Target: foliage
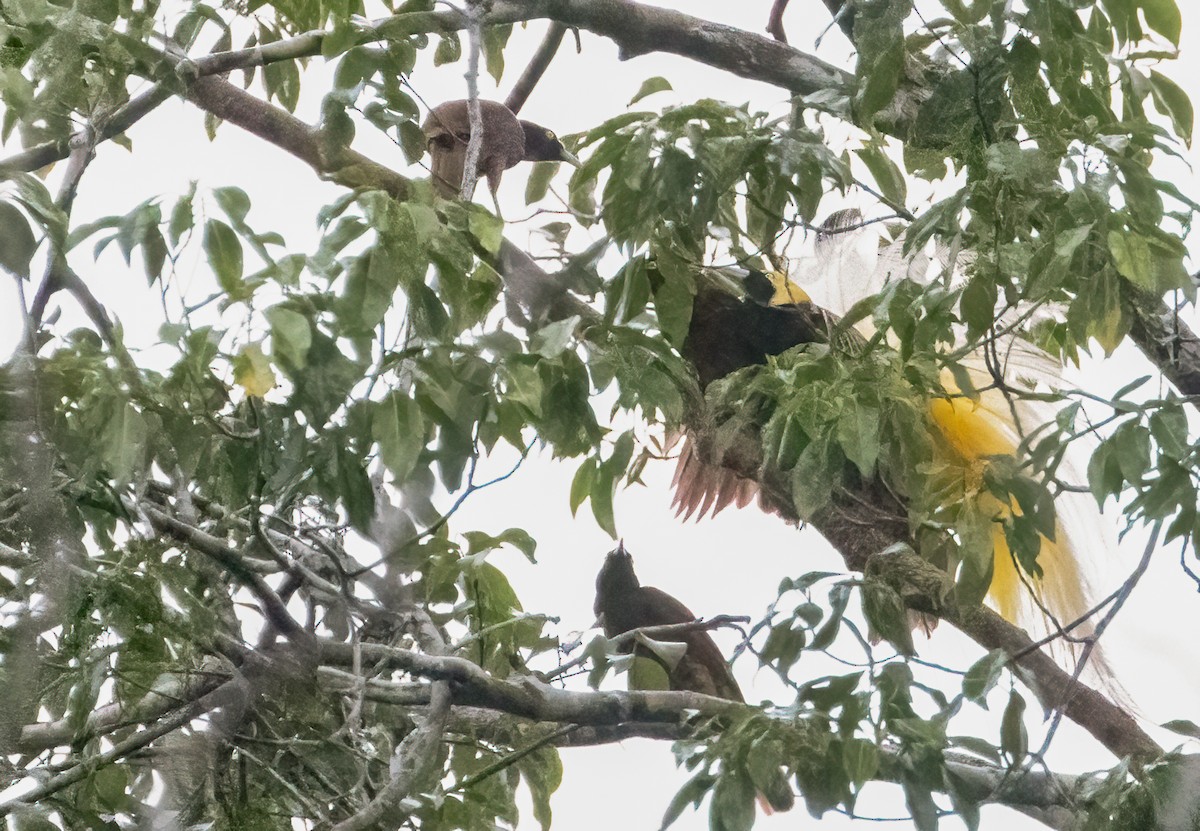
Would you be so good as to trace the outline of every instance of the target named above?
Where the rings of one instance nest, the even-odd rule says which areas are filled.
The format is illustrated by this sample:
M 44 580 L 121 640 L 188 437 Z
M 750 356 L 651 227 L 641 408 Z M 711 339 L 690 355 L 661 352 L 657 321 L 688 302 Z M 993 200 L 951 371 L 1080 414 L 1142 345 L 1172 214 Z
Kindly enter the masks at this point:
M 169 809 L 182 827 L 281 828 L 351 819 L 396 780 L 449 685 L 446 655 L 468 662 L 495 680 L 563 675 L 553 617 L 527 610 L 490 554 L 508 545 L 535 562 L 536 541 L 520 527 L 494 534 L 458 525 L 455 509 L 486 487 L 480 460 L 524 458 L 536 444 L 578 464 L 566 502 L 618 537 L 613 498 L 657 453 L 648 428 L 680 429 L 704 409 L 732 442 L 744 430 L 760 436 L 764 468 L 784 478 L 796 517 L 807 521 L 862 482 L 879 482 L 906 504 L 924 556 L 944 570 L 929 594 L 949 604 L 983 595 L 992 532 L 965 495 L 952 500 L 927 402 L 956 390 L 977 397 L 962 358 L 1015 328 L 1067 362 L 1093 347 L 1111 354 L 1135 326 L 1130 304 L 1177 294 L 1195 300 L 1182 246 L 1198 204 L 1151 168 L 1191 140 L 1192 103 L 1162 67 L 1178 45 L 1181 18 L 1174 0 L 941 2 L 940 18 L 920 18 L 907 0 L 854 3 L 858 62 L 850 84 L 795 98 L 784 115 L 709 99 L 616 114 L 567 141 L 585 160 L 569 179 L 567 216 L 538 228 L 578 302 L 568 314 L 506 305 L 505 225 L 480 206 L 440 200 L 419 180 L 398 200 L 384 181 L 346 191 L 315 211 L 318 237 L 297 248 L 255 214 L 250 193 L 233 183 L 197 185 L 180 194 L 109 194 L 110 215 L 81 223 L 37 174 L 9 169 L 0 201 L 0 266 L 21 283 L 75 292 L 110 247 L 165 308 L 154 357 L 104 317 L 72 332 L 45 318 L 0 373 L 0 595 L 3 599 L 0 735 L 13 775 L 47 787 L 33 803 L 10 803 L 20 827 L 111 827 Z M 777 710 L 678 711 L 676 757 L 691 776 L 666 810 L 664 826 L 707 798 L 713 829 L 752 826 L 755 794 L 797 788 L 812 815 L 854 810 L 864 784 L 899 783 L 917 828 L 933 828 L 948 810 L 974 829 L 985 795 L 960 777 L 964 758 L 1000 773 L 1030 771 L 1037 760 L 1026 727 L 1027 690 L 997 650 L 939 689 L 915 678 L 904 588 L 869 571 L 860 577 L 790 575 L 745 645 L 794 695 Z M 261 47 L 262 61 L 243 64 L 245 86 L 287 112 L 322 82 L 314 64 L 333 65 L 317 125 L 324 159 L 338 159 L 358 134 L 375 129 L 419 160 L 422 69 L 463 60 L 464 39 L 432 19 L 432 2 L 195 4 L 175 18 L 170 49 L 162 47 L 159 3 L 16 1 L 0 8 L 0 138 L 64 145 L 81 123 L 100 141 L 139 78 L 181 95 L 193 80 L 178 55 Z M 700 390 L 681 353 L 697 292 L 723 263 L 781 263 L 793 239 L 854 189 L 870 189 L 912 253 L 943 245 L 964 282 L 896 280 L 855 307 L 844 324 L 869 320 L 878 335 L 856 347 L 806 345 Z M 1185 397 L 1144 393 L 1142 378 L 1108 400 L 1071 388 L 1051 396 L 1059 415 L 978 485 L 1016 510 L 1004 522 L 1014 555 L 1036 574 L 1039 534 L 1052 537 L 1063 448 L 1098 431 L 1085 483 L 1097 501 L 1118 500 L 1128 523 L 1162 523 L 1165 538 L 1198 546 L 1196 448 Z M 581 714 L 494 709 L 475 722 L 454 703 L 426 775 L 390 806 L 393 826 L 478 829 L 517 825 L 516 789 L 526 786 L 543 829 L 562 773 L 555 732 L 522 716 L 539 715 L 570 732 Z M 1155 820 L 1179 763 L 1135 759 L 1071 784 L 1062 799 L 1086 828 Z M 835 646 L 862 649 L 861 670 L 811 678 L 810 658 Z M 505 80 L 510 25 L 486 25 L 481 41 L 487 71 Z M 1000 706 L 995 735 L 958 736 L 953 721 L 964 708 Z M 595 687 L 622 658 L 598 642 L 584 650 Z M 888 120 L 889 108 L 915 86 L 924 92 L 908 120 Z M 527 199 L 546 197 L 556 167 L 531 174 Z M 180 718 L 146 761 L 136 754 L 171 715 Z M 915 215 L 906 207 L 919 187 L 939 196 Z M 671 86 L 651 77 L 630 106 Z M 856 136 L 848 152 L 829 138 L 837 127 Z M 272 611 L 273 596 L 302 623 Z M 105 705 L 132 716 L 105 722 Z M 181 276 L 199 264 L 200 288 Z

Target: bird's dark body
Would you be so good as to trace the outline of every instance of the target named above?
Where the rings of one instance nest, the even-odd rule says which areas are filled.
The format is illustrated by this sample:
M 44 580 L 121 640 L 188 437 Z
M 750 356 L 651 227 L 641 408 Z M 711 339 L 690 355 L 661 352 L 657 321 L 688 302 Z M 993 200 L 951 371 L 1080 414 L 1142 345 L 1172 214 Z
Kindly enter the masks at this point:
M 623 545 L 608 555 L 597 579 L 597 591 L 594 610 L 602 620 L 606 636 L 611 637 L 639 628 L 692 622 L 697 618 L 682 602 L 657 588 L 641 586 L 633 569 L 632 560 Z M 664 639 L 687 644 L 687 652 L 669 672 L 669 683 L 672 690 L 692 691 L 736 701 L 744 701 L 744 697 L 721 652 L 707 631 L 696 630 Z
M 747 297 L 740 298 L 716 288 L 702 287 L 695 297 L 689 330 L 681 351 L 684 357 L 695 367 L 702 389 L 716 380 L 744 367 L 765 364 L 769 356 L 774 356 L 802 343 L 828 341 L 829 317 L 818 307 L 808 302 L 777 306 L 769 305 L 772 289 L 762 274 L 752 271 L 746 279 Z
M 769 358 L 804 343 L 829 343 L 834 330 L 834 319 L 824 310 L 810 302 L 796 302 L 783 305 L 770 305 L 776 289 L 762 272 L 751 271 L 744 279 L 745 297 L 740 297 L 712 286 L 701 286 L 694 299 L 692 316 L 681 354 L 695 367 L 701 389 L 741 368 L 765 364 Z M 760 492 L 757 483 L 719 465 L 709 463 L 697 454 L 694 442 L 688 439 L 681 450 L 673 482 L 674 493 L 673 504 L 684 518 L 715 515 L 728 506 L 746 507 Z M 759 499 L 763 510 L 774 513 L 774 508 Z

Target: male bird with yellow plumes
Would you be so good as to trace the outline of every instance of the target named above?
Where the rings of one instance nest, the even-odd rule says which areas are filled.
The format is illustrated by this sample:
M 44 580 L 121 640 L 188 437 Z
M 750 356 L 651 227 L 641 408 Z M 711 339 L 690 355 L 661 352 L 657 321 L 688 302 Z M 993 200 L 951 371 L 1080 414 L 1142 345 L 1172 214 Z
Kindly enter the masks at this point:
M 938 432 L 933 443 L 941 481 L 953 481 L 957 494 L 946 492 L 941 498 L 961 503 L 991 525 L 993 561 L 988 601 L 1007 619 L 1040 634 L 1082 618 L 1090 609 L 1092 597 L 1084 563 L 1113 548 L 1113 541 L 1094 501 L 1087 494 L 1062 493 L 1055 499 L 1056 527 L 1052 539 L 1042 534 L 1037 561 L 1040 576 L 1025 571 L 1016 561 L 1005 538 L 1004 521 L 1019 511 L 1015 501 L 1001 501 L 983 483 L 990 464 L 1019 455 L 1023 437 L 1054 420 L 1057 410 L 1043 399 L 1006 395 L 997 389 L 982 354 L 969 354 L 959 362 L 974 388 L 965 396 L 947 370 L 941 380 L 947 396 L 929 399 L 928 424 Z M 756 354 L 747 353 L 744 333 L 733 336 L 731 349 L 741 351 L 734 367 L 727 358 L 714 373 L 711 358 L 714 322 L 728 332 L 734 319 L 755 318 L 757 329 L 793 326 L 785 311 L 812 317 L 817 309 L 843 316 L 857 301 L 881 291 L 889 281 L 904 278 L 926 283 L 928 273 L 946 266 L 921 254 L 903 255 L 901 242 L 881 246 L 877 236 L 850 230 L 861 221 L 857 211 L 837 213 L 826 222 L 814 255 L 799 262 L 792 275 L 766 274 L 770 287 L 748 288 L 744 301 L 697 296 L 692 329 L 683 353 L 698 367 L 702 387 L 742 366 L 765 363 L 768 357 L 814 339 L 806 336 L 771 339 L 760 332 L 753 337 Z M 677 469 L 675 502 L 681 514 L 701 516 L 730 504 L 745 505 L 753 498 L 756 484 L 725 470 L 703 464 L 689 444 L 683 449 Z M 1009 387 L 1049 391 L 1062 382 L 1059 362 L 1026 341 L 1012 335 L 998 350 L 999 370 Z M 1072 444 L 1058 467 L 1059 477 L 1081 483 L 1087 459 L 1078 459 L 1080 448 Z M 873 335 L 869 319 L 858 325 L 863 339 Z M 768 319 L 768 310 L 780 312 L 779 317 Z M 723 315 L 714 314 L 713 306 L 724 308 Z M 1096 668 L 1102 677 L 1106 671 L 1101 663 Z

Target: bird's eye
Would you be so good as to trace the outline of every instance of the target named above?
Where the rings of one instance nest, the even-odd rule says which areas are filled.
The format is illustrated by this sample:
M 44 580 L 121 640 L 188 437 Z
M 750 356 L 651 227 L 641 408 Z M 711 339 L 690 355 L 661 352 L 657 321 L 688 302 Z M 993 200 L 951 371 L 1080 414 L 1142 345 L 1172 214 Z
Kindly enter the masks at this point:
M 556 134 L 551 130 L 546 129 L 545 133 L 548 140 L 553 141 L 557 140 Z

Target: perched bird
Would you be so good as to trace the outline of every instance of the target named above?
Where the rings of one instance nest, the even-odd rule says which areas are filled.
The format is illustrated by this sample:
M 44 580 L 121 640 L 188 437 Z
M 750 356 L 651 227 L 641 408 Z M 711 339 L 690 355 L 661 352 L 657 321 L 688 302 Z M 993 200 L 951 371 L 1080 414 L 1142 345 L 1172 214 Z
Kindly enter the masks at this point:
M 1091 606 L 1092 591 L 1082 562 L 1111 547 L 1095 502 L 1083 494 L 1062 493 L 1055 500 L 1057 520 L 1053 537 L 1042 535 L 1037 562 L 1040 574 L 1027 573 L 1014 559 L 1005 537 L 1004 522 L 1018 508 L 995 497 L 980 483 L 994 457 L 1019 457 L 1023 438 L 1055 418 L 1054 406 L 1037 397 L 1007 396 L 997 390 L 981 353 L 960 360 L 977 391 L 974 397 L 963 396 L 948 369 L 941 380 L 948 396 L 929 399 L 929 429 L 937 431 L 937 464 L 945 471 L 960 471 L 962 486 L 959 495 L 967 509 L 978 513 L 992 526 L 993 564 L 989 593 L 990 603 L 1007 619 L 1038 632 L 1055 631 L 1046 613 L 1065 624 L 1083 616 Z M 747 276 L 744 298 L 701 290 L 695 297 L 691 326 L 682 353 L 695 365 L 702 387 L 740 368 L 765 363 L 767 359 L 801 343 L 827 342 L 819 328 L 818 309 L 843 315 L 859 300 L 881 290 L 888 281 L 905 277 L 922 283 L 945 266 L 938 257 L 904 253 L 902 240 L 881 247 L 876 240 L 855 231 L 862 221 L 856 210 L 836 213 L 826 221 L 813 256 L 802 261 L 793 275 L 802 288 L 782 274 Z M 675 475 L 675 505 L 684 516 L 749 504 L 758 491 L 757 483 L 702 461 L 689 441 L 681 453 Z M 999 370 L 1014 388 L 1053 388 L 1062 376 L 1058 362 L 1017 336 L 996 348 L 1002 359 Z M 1083 481 L 1086 464 L 1072 458 L 1081 448 L 1070 445 L 1057 473 L 1068 480 Z M 827 324 L 824 332 L 843 338 L 855 334 Z M 1102 660 L 1093 662 L 1102 678 L 1107 671 Z M 857 335 L 860 344 L 872 333 L 868 330 Z M 841 350 L 853 357 L 853 344 Z
M 845 333 L 835 332 L 835 319 L 822 308 L 809 302 L 808 296 L 779 271 L 768 274 L 753 270 L 741 277 L 744 298 L 713 286 L 701 286 L 695 297 L 689 331 L 680 352 L 695 367 L 702 390 L 716 380 L 744 367 L 765 364 L 769 356 L 777 355 L 801 343 L 827 343 L 835 337 L 840 348 L 853 349 L 862 341 L 852 329 Z M 673 505 L 684 519 L 715 515 L 728 506 L 745 507 L 759 493 L 757 483 L 726 468 L 705 463 L 697 454 L 693 442 L 684 439 L 673 481 Z
M 594 610 L 606 636 L 611 638 L 635 629 L 693 622 L 698 619 L 683 603 L 660 589 L 641 585 L 635 573 L 630 555 L 621 543 L 608 555 L 597 577 Z M 639 645 L 635 653 L 638 658 L 658 662 L 666 674 L 670 690 L 696 692 L 740 702 L 746 700 L 721 652 L 706 630 L 697 629 L 661 639 L 686 644 L 686 650 L 673 667 L 669 667 L 659 656 Z M 765 813 L 789 810 L 794 804 L 794 794 L 782 770 L 771 771 L 759 785 L 758 802 Z M 629 684 L 634 688 L 636 679 L 631 671 Z M 635 650 L 634 644 L 628 644 L 626 651 Z
M 694 622 L 697 618 L 683 603 L 660 589 L 641 585 L 635 573 L 630 555 L 619 542 L 618 548 L 608 554 L 597 577 L 594 609 L 607 637 L 611 638 L 633 629 Z M 697 692 L 741 702 L 745 699 L 722 654 L 707 631 L 698 629 L 662 639 L 687 644 L 687 650 L 673 668 L 664 667 L 668 674 L 670 690 Z M 658 657 L 640 647 L 637 652 L 658 661 Z M 626 651 L 634 649 L 631 643 Z
M 579 167 L 579 160 L 565 149 L 553 131 L 531 122 L 519 120 L 504 104 L 480 99 L 480 114 L 483 133 L 476 175 L 486 177 L 498 214 L 497 188 L 504 171 L 522 161 L 563 161 Z M 468 100 L 460 99 L 442 103 L 432 109 L 422 126 L 432 160 L 431 170 L 434 186 L 445 199 L 457 197 L 461 190 L 471 129 Z

